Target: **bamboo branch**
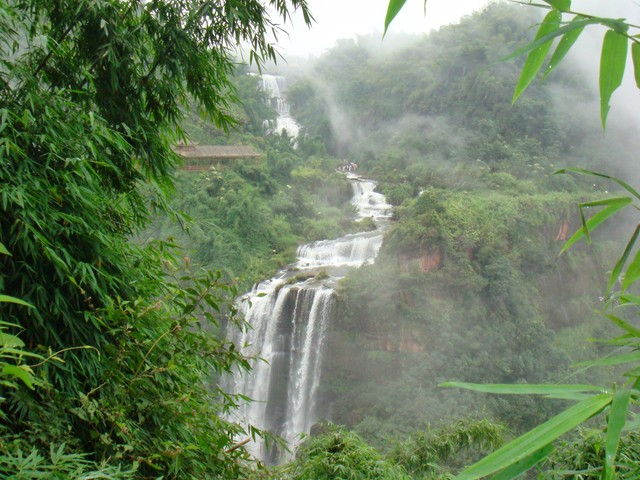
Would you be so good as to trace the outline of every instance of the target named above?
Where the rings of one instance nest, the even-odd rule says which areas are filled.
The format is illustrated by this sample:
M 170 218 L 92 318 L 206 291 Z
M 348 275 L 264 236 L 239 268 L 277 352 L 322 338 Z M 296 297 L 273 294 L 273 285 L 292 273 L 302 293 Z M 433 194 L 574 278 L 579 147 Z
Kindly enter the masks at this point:
M 251 438 L 249 437 L 237 443 L 230 448 L 226 450 L 225 451 L 226 454 L 232 453 L 234 451 L 250 442 Z

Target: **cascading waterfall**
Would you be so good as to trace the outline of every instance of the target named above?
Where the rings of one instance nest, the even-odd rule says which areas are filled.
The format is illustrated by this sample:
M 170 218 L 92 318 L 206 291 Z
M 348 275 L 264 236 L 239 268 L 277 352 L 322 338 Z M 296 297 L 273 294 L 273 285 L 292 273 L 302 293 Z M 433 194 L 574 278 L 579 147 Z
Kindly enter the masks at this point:
M 300 246 L 298 250 L 298 261 L 272 279 L 260 283 L 245 296 L 240 308 L 250 328 L 240 332 L 232 329 L 227 335 L 243 354 L 262 359 L 254 362 L 252 371 L 247 374 L 238 373 L 226 379 L 226 390 L 231 393 L 240 393 L 254 400 L 242 405 L 235 413 L 233 419 L 268 431 L 285 439 L 292 448 L 300 434 L 309 432 L 316 419 L 316 399 L 321 377 L 322 357 L 335 303 L 333 286 L 349 269 L 374 261 L 382 242 L 382 231 L 390 215 L 391 207 L 382 195 L 374 191 L 375 183 L 349 174 L 353 192 L 352 201 L 360 218 L 372 217 L 378 228 L 374 231 L 348 235 L 335 240 L 324 240 Z M 252 454 L 264 461 L 274 464 L 284 459 L 276 450 L 268 451 L 262 443 L 251 445 Z M 305 281 L 295 282 L 296 275 L 302 270 L 308 273 Z M 312 274 L 322 272 L 316 278 Z
M 299 124 L 290 116 L 290 109 L 289 104 L 285 96 L 286 84 L 286 77 L 264 74 L 262 76 L 262 90 L 267 94 L 267 101 L 270 106 L 275 109 L 278 115 L 274 125 L 268 125 L 269 129 L 278 134 L 285 130 L 288 135 L 293 138 L 297 138 L 300 128 Z

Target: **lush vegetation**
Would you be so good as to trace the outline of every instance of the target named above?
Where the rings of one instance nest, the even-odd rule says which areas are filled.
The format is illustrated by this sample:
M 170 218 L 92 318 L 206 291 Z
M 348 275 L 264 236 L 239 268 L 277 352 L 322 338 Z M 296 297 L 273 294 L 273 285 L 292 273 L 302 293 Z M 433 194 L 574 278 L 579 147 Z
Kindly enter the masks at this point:
M 548 176 L 556 169 L 573 164 L 620 173 L 633 152 L 622 140 L 629 132 L 613 123 L 605 140 L 580 99 L 593 99 L 579 77 L 561 69 L 544 84 L 519 83 L 529 91 L 511 107 L 512 93 L 523 69 L 530 75 L 536 60 L 496 61 L 530 41 L 535 17 L 500 4 L 418 40 L 402 51 L 379 56 L 362 39 L 344 42 L 317 61 L 312 74 L 288 90 L 295 116 L 305 127 L 295 149 L 287 136 L 263 136 L 263 122 L 275 117 L 258 88 L 258 78 L 232 62 L 232 46 L 246 40 L 256 61 L 275 56 L 264 35 L 276 27 L 259 1 L 228 2 L 198 10 L 190 2 L 56 1 L 13 1 L 0 6 L 1 97 L 0 123 L 0 476 L 15 478 L 447 478 L 514 435 L 534 427 L 566 406 L 566 393 L 555 400 L 517 396 L 436 387 L 444 381 L 520 384 L 521 390 L 570 378 L 572 383 L 601 382 L 625 356 L 578 374 L 569 367 L 606 347 L 586 348 L 575 339 L 604 335 L 603 319 L 592 312 L 603 304 L 638 304 L 631 285 L 639 277 L 631 243 L 607 284 L 604 274 L 614 263 L 616 242 L 603 235 L 595 246 L 577 246 L 558 259 L 561 246 L 580 225 L 573 206 L 604 207 L 608 215 L 631 203 L 631 199 L 586 203 L 616 187 L 603 177 Z M 262 434 L 226 421 L 225 413 L 241 400 L 218 389 L 220 375 L 249 365 L 223 337 L 222 324 L 237 323 L 234 296 L 293 259 L 297 244 L 368 227 L 352 223 L 349 186 L 335 170 L 336 157 L 354 159 L 396 207 L 378 261 L 351 274 L 338 289 L 339 313 L 331 333 L 320 400 L 326 417 L 346 427 L 319 424 L 289 463 L 270 471 L 252 460 L 238 439 Z M 599 475 L 602 464 L 612 476 L 612 451 L 620 450 L 620 475 L 637 476 L 637 434 L 631 431 L 614 444 L 613 435 L 582 431 L 553 450 L 546 445 L 520 456 L 549 457 L 542 476 Z M 178 162 L 169 145 L 187 138 L 205 144 L 251 144 L 263 155 L 257 160 L 218 163 L 201 172 L 175 172 Z M 620 389 L 619 394 L 586 398 L 588 416 L 609 407 L 609 430 L 617 434 L 635 390 Z M 612 319 L 627 332 L 612 344 L 635 347 L 638 333 L 630 317 L 613 312 Z M 268 2 L 286 19 L 291 9 L 300 7 L 309 20 L 305 0 Z M 580 121 L 558 115 L 562 100 L 570 102 Z M 605 117 L 614 81 L 610 81 L 600 102 Z M 611 288 L 629 260 L 621 294 Z M 546 2 L 564 12 L 565 2 Z M 617 165 L 604 165 L 601 159 L 614 157 Z
M 233 322 L 235 289 L 222 282 L 217 274 L 191 271 L 164 241 L 138 246 L 129 240 L 145 226 L 153 209 L 163 206 L 177 160 L 169 145 L 181 136 L 182 107 L 194 103 L 220 128 L 234 125 L 228 110 L 234 91 L 229 78 L 234 68 L 233 46 L 246 41 L 254 59 L 274 58 L 275 53 L 265 36 L 277 26 L 264 5 L 257 1 L 229 2 L 200 9 L 190 2 L 84 1 L 8 1 L 0 3 L 0 131 L 0 270 L 2 353 L 0 476 L 7 478 L 235 478 L 253 467 L 244 448 L 234 448 L 234 437 L 242 431 L 220 415 L 236 401 L 218 390 L 214 379 L 233 365 L 247 365 L 233 347 L 215 334 L 224 311 Z M 292 8 L 301 8 L 309 20 L 304 0 L 268 2 L 286 19 Z

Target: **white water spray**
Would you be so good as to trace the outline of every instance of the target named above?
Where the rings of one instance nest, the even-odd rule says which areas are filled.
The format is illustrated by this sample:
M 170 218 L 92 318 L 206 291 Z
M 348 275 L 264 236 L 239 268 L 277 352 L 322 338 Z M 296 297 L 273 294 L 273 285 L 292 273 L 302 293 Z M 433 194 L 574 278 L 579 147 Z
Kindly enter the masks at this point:
M 274 132 L 280 134 L 283 130 L 293 139 L 297 138 L 301 126 L 290 116 L 290 107 L 285 95 L 286 87 L 286 81 L 285 77 L 272 75 L 262 74 L 262 89 L 268 97 L 267 101 L 270 106 L 275 109 L 278 115 L 274 125 L 269 124 L 268 128 Z

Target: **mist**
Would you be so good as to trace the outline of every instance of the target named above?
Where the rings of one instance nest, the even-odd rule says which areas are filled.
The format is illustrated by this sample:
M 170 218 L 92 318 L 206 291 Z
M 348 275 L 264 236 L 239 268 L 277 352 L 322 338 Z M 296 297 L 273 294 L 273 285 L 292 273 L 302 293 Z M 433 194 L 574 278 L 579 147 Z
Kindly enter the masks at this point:
M 590 348 L 577 348 L 577 338 L 598 334 L 603 324 L 596 314 L 606 266 L 612 264 L 626 224 L 609 227 L 610 236 L 597 234 L 600 250 L 583 247 L 558 259 L 560 246 L 579 225 L 576 204 L 591 195 L 608 195 L 615 187 L 605 182 L 551 173 L 565 166 L 584 167 L 639 181 L 634 155 L 640 146 L 638 138 L 637 92 L 630 77 L 614 96 L 605 133 L 599 120 L 598 67 L 602 30 L 585 31 L 569 57 L 547 80 L 537 79 L 513 106 L 510 102 L 525 58 L 499 60 L 532 39 L 543 11 L 496 3 L 483 11 L 428 34 L 403 35 L 381 45 L 377 35 L 340 39 L 328 52 L 302 62 L 297 59 L 275 69 L 293 79 L 291 87 L 296 94 L 292 110 L 310 138 L 322 138 L 331 154 L 357 162 L 361 174 L 379 181 L 378 189 L 396 209 L 377 261 L 352 273 L 339 283 L 337 314 L 329 337 L 327 365 L 320 388 L 319 410 L 331 421 L 345 424 L 382 449 L 390 436 L 403 436 L 416 427 L 441 424 L 464 415 L 487 416 L 520 431 L 553 414 L 558 404 L 522 398 L 507 400 L 436 388 L 444 380 L 536 383 L 574 376 L 568 365 L 589 355 Z M 611 10 L 606 11 L 629 18 L 630 3 Z M 321 126 L 330 124 L 330 136 L 321 136 Z

